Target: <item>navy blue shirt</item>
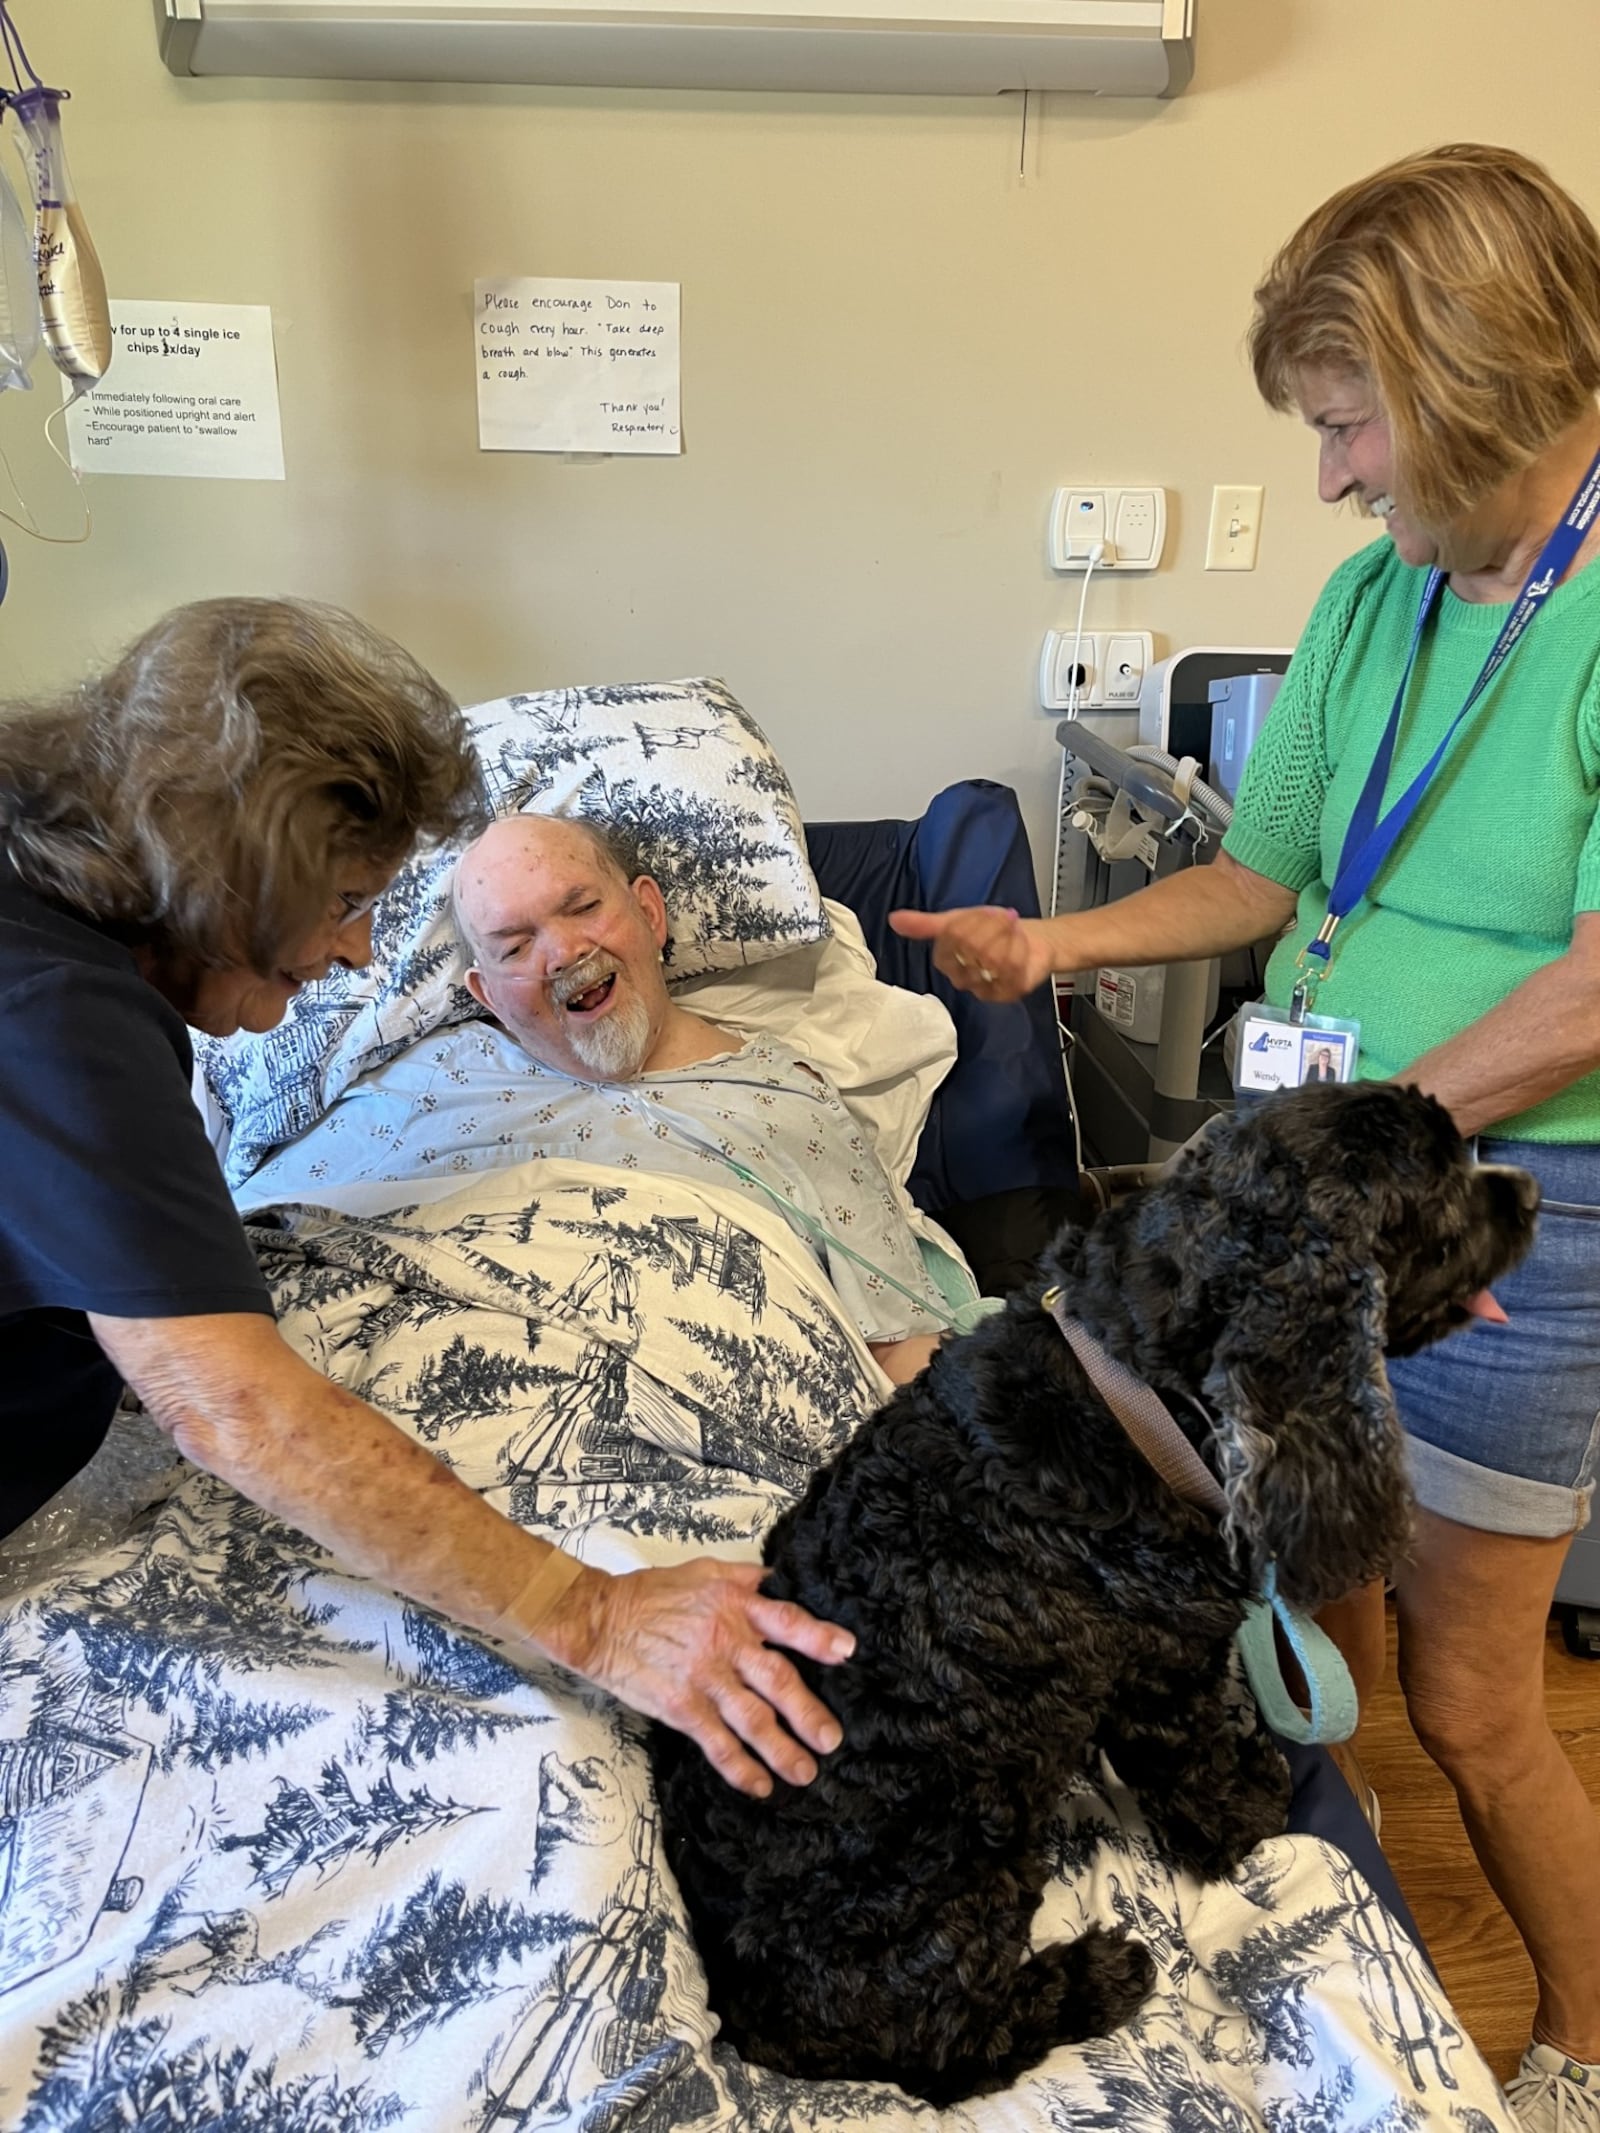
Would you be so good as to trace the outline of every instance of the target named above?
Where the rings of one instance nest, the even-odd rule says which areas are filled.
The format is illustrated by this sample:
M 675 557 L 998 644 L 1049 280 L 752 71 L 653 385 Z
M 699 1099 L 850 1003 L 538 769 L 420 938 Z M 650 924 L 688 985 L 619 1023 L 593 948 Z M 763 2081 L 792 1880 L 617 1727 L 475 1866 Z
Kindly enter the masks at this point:
M 99 1448 L 121 1394 L 121 1378 L 90 1332 L 85 1312 L 135 1319 L 242 1312 L 271 1313 L 271 1303 L 191 1095 L 192 1053 L 186 1025 L 140 973 L 129 949 L 98 928 L 31 893 L 0 858 L 0 1534 L 9 1531 L 55 1494 Z

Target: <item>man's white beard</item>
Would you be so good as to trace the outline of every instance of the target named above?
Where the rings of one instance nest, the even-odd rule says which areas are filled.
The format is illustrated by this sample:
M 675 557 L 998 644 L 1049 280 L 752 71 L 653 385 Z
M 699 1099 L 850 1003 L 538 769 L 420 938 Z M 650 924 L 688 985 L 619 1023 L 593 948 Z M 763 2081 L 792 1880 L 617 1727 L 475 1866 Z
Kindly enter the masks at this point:
M 574 1055 L 595 1079 L 603 1082 L 632 1080 L 641 1073 L 650 1049 L 652 1035 L 648 1010 L 638 996 L 630 992 L 606 1016 L 593 1023 L 570 1022 L 567 1032 L 567 1040 Z

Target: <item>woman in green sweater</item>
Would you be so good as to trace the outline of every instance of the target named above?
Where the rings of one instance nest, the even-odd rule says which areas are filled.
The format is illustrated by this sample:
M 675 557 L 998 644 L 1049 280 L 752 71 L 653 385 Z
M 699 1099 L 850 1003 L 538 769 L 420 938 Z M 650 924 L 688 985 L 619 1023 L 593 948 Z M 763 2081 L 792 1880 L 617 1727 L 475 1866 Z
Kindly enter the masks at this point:
M 1411 1081 L 1440 1099 L 1487 1159 L 1524 1163 L 1541 1177 L 1545 1203 L 1535 1255 L 1500 1291 L 1511 1324 L 1476 1328 L 1390 1371 L 1410 1443 L 1419 1510 L 1413 1560 L 1396 1568 L 1402 1678 L 1413 1728 L 1452 1782 L 1479 1860 L 1531 1953 L 1541 1989 L 1532 2042 L 1510 2096 L 1524 2124 L 1540 2133 L 1600 2133 L 1600 1824 L 1545 1718 L 1544 1625 L 1570 1537 L 1589 1516 L 1600 1433 L 1600 416 L 1600 235 L 1541 168 L 1507 150 L 1463 145 L 1405 159 L 1335 196 L 1290 239 L 1258 292 L 1250 345 L 1259 386 L 1274 408 L 1296 406 L 1319 437 L 1319 496 L 1380 516 L 1386 533 L 1337 569 L 1317 604 L 1244 779 L 1218 861 L 1091 912 L 1027 922 L 997 910 L 898 915 L 900 931 L 935 940 L 935 961 L 959 987 L 1012 1000 L 1058 971 L 1212 956 L 1282 933 L 1266 978 L 1269 999 L 1286 1008 L 1304 949 L 1340 910 L 1314 1012 L 1360 1023 L 1359 1075 Z M 1367 874 L 1363 836 L 1346 839 L 1400 693 L 1392 760 L 1369 798 L 1391 809 L 1445 738 L 1488 667 L 1493 669 L 1392 846 Z M 1384 1667 L 1383 1592 L 1375 1587 L 1344 1602 L 1329 1623 L 1367 1691 Z M 1503 624 L 1532 615 L 1501 666 L 1491 667 Z

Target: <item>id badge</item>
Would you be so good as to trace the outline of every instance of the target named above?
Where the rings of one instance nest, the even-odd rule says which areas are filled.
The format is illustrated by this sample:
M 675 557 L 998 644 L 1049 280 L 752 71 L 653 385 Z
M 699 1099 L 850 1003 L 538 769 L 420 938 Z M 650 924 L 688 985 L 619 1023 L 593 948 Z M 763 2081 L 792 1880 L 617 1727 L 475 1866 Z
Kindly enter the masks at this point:
M 1240 1008 L 1234 1056 L 1234 1087 L 1241 1096 L 1257 1095 L 1285 1089 L 1353 1079 L 1359 1052 L 1360 1022 L 1308 1013 L 1300 1023 L 1293 1020 L 1288 1011 L 1260 1001 Z

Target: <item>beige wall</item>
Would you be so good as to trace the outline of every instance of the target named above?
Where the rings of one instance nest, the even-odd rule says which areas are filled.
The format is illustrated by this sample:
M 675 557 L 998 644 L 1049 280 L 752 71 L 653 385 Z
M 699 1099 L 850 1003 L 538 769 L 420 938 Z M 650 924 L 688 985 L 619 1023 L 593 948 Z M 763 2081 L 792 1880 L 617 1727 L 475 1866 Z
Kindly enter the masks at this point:
M 89 545 L 48 549 L 5 528 L 14 584 L 0 618 L 0 670 L 8 690 L 66 681 L 170 604 L 210 592 L 292 590 L 344 602 L 400 636 L 465 700 L 560 683 L 711 672 L 723 675 L 779 746 L 810 816 L 914 813 L 949 779 L 982 773 L 1017 785 L 1045 866 L 1057 755 L 1033 685 L 1042 632 L 1072 619 L 1077 588 L 1047 571 L 1042 544 L 1051 487 L 1083 477 L 1165 484 L 1172 522 L 1161 572 L 1093 586 L 1089 626 L 1147 627 L 1175 645 L 1291 642 L 1323 576 L 1366 530 L 1316 504 L 1310 439 L 1257 403 L 1240 351 L 1253 281 L 1278 241 L 1331 188 L 1416 145 L 1475 135 L 1532 150 L 1600 214 L 1600 7 L 1584 0 L 1200 0 L 1196 82 L 1173 104 L 1035 98 L 1022 172 L 1019 99 L 903 100 L 174 81 L 161 69 L 147 0 L 21 0 L 16 11 L 44 77 L 70 88 L 68 152 L 113 296 L 270 304 L 276 326 L 288 479 L 282 484 L 97 477 Z M 677 280 L 683 301 L 683 458 L 583 462 L 476 450 L 471 282 L 498 273 Z M 1202 565 L 1210 487 L 1216 481 L 1266 484 L 1261 560 L 1254 575 L 1206 575 Z M 37 444 L 42 394 L 0 397 L 0 440 L 41 515 L 71 524 L 71 487 Z

